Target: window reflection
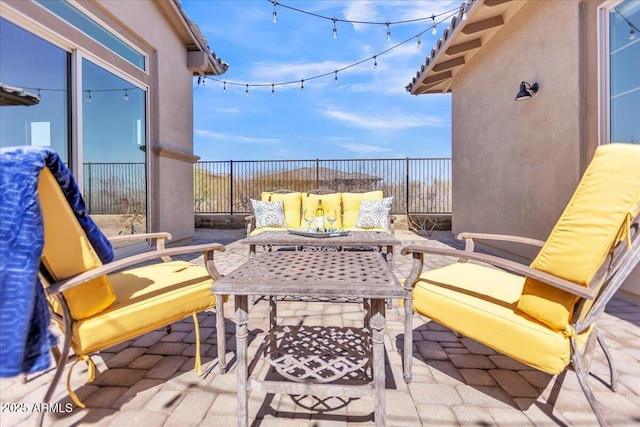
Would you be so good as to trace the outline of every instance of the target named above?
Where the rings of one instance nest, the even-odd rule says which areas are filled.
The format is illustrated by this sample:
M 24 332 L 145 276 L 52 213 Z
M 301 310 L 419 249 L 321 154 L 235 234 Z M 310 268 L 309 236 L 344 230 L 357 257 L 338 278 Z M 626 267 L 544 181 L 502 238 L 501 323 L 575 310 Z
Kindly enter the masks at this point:
M 640 124 L 637 119 L 637 113 L 640 109 L 640 35 L 637 30 L 640 25 L 640 2 L 627 0 L 617 5 L 610 13 L 610 32 L 609 37 L 610 43 L 610 110 L 611 142 L 623 142 L 640 143 Z
M 92 216 L 107 235 L 129 234 L 146 231 L 146 158 L 144 150 L 146 138 L 146 92 L 86 59 L 82 63 L 84 191 L 89 211 Z
M 68 80 L 70 57 L 69 53 L 32 34 L 4 19 L 0 18 L 0 39 L 2 43 L 0 50 L 0 82 L 10 86 L 19 87 L 31 93 L 40 95 L 40 103 L 32 106 L 4 106 L 0 112 L 0 147 L 25 145 L 49 146 L 59 153 L 62 160 L 67 164 L 70 144 L 68 125 Z

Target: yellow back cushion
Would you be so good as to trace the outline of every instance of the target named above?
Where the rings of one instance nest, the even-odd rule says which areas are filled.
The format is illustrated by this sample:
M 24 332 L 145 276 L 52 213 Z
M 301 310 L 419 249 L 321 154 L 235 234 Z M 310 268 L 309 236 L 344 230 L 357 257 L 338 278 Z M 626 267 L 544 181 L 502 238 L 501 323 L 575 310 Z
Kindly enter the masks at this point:
M 372 192 L 360 193 L 342 193 L 343 217 L 342 219 L 343 223 L 343 228 L 351 228 L 355 227 L 360 207 L 360 203 L 364 200 L 368 201 L 373 200 L 379 200 L 383 199 L 383 191 L 370 191 Z
M 49 169 L 45 167 L 40 174 L 38 190 L 44 225 L 45 242 L 42 257 L 42 261 L 46 269 L 57 282 L 103 265 L 76 218 L 58 184 Z M 76 287 L 63 292 L 73 318 L 78 320 L 89 317 L 103 310 L 112 304 L 116 298 L 106 274 Z
M 592 161 L 585 172 L 574 194 L 531 267 L 563 278 L 580 285 L 588 286 L 619 239 L 627 217 L 638 212 L 640 200 L 640 146 L 631 144 L 608 144 L 598 148 Z M 558 290 L 531 278 L 527 278 L 517 308 L 557 330 L 566 330 L 577 298 L 569 293 Z
M 301 192 L 288 193 L 284 193 L 262 192 L 261 197 L 261 201 L 283 201 L 286 224 L 287 228 L 301 228 Z
M 337 214 L 337 218 L 331 228 L 338 229 L 343 228 L 342 224 L 341 215 L 342 210 L 341 207 L 341 193 L 322 194 L 322 195 L 307 193 L 302 193 L 302 207 L 303 211 L 309 209 L 315 212 L 318 206 L 318 200 L 322 200 L 322 207 L 326 214 L 329 209 L 335 209 Z M 325 227 L 329 227 L 329 223 L 325 222 Z

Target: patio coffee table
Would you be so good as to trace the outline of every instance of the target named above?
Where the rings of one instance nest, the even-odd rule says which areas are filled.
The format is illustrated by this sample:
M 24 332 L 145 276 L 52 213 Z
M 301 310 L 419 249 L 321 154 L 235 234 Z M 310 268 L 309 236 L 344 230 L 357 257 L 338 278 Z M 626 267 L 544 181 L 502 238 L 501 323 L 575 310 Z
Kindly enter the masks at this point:
M 391 257 L 391 264 L 395 267 L 394 258 L 394 247 L 401 243 L 389 233 L 382 231 L 351 231 L 345 236 L 330 237 L 326 238 L 312 237 L 289 233 L 288 231 L 266 231 L 241 240 L 240 243 L 249 245 L 250 256 L 256 255 L 256 246 L 297 247 L 309 248 L 328 247 L 337 249 L 341 248 L 370 247 L 375 249 L 381 247 L 386 248 L 387 257 Z
M 385 299 L 403 298 L 406 293 L 381 255 L 376 252 L 293 252 L 279 251 L 260 254 L 227 275 L 217 280 L 211 290 L 215 295 L 234 295 L 236 314 L 236 346 L 238 366 L 238 426 L 248 426 L 248 392 L 252 390 L 323 397 L 336 396 L 361 397 L 373 394 L 375 422 L 377 426 L 385 426 L 385 386 L 384 353 Z M 320 332 L 317 327 L 293 326 L 278 327 L 276 322 L 277 308 L 277 297 L 286 295 L 320 297 L 343 297 L 364 298 L 366 311 L 364 328 L 326 328 Z M 286 381 L 268 381 L 249 376 L 247 363 L 248 311 L 248 297 L 255 294 L 270 295 L 270 329 L 267 342 L 266 359 Z M 364 372 L 367 382 L 355 384 L 328 384 L 337 379 L 354 379 L 358 370 Z M 331 337 L 342 333 L 342 339 Z

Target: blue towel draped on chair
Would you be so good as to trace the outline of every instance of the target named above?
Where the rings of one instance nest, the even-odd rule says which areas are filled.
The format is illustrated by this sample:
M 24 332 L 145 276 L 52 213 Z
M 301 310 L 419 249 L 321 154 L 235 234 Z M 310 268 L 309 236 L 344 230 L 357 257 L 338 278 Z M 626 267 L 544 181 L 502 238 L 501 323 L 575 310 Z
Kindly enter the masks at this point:
M 89 216 L 75 179 L 70 171 L 60 159 L 56 152 L 48 148 L 24 146 L 0 149 L 0 192 L 2 199 L 0 207 L 0 377 L 7 377 L 44 370 L 50 366 L 49 350 L 55 339 L 48 330 L 50 318 L 47 301 L 37 275 L 44 243 L 44 231 L 37 191 L 39 174 L 43 167 L 48 167 L 59 184 L 69 204 L 102 262 L 107 263 L 114 259 L 112 246 Z

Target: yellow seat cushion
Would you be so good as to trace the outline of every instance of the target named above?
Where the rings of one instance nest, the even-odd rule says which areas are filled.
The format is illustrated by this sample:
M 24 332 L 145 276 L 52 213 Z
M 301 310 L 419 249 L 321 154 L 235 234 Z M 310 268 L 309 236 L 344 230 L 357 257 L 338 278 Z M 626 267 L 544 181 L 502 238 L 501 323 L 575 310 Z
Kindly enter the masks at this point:
M 98 314 L 74 323 L 73 330 L 72 347 L 77 354 L 87 354 L 126 340 L 171 323 L 215 305 L 216 299 L 210 290 L 214 282 L 205 268 L 181 261 L 174 261 L 150 265 L 120 272 L 109 276 L 117 299 L 110 307 Z
M 38 185 L 38 191 L 44 226 L 44 232 L 45 242 L 42 257 L 42 263 L 55 281 L 64 280 L 103 265 L 71 209 L 59 185 L 50 171 L 45 167 L 40 174 Z M 104 275 L 71 289 L 64 291 L 63 295 L 69 306 L 71 317 L 75 319 L 83 319 L 100 312 L 111 305 L 116 299 L 114 292 L 106 275 Z M 61 315 L 61 308 L 53 304 L 54 311 Z
M 524 284 L 525 278 L 492 268 L 470 263 L 457 263 L 422 273 L 413 290 L 413 307 L 414 311 L 512 358 L 550 374 L 556 374 L 563 371 L 570 361 L 570 341 L 566 336 L 518 310 L 517 305 Z
M 370 201 L 371 200 L 379 200 L 383 199 L 383 191 L 370 191 L 372 192 L 360 193 L 341 193 L 343 210 L 342 224 L 345 229 L 349 229 L 354 228 L 357 220 L 360 207 L 360 203 L 364 200 Z
M 640 201 L 640 146 L 629 144 L 608 144 L 598 148 L 592 161 L 585 172 L 575 192 L 542 249 L 532 263 L 531 267 L 554 275 L 584 286 L 589 286 L 617 241 L 624 232 L 627 216 L 637 214 Z M 519 303 L 518 308 L 555 329 L 571 333 L 569 326 L 570 317 L 577 297 L 533 279 L 527 278 Z
M 318 201 L 321 200 L 325 214 L 331 209 L 335 210 L 337 214 L 337 218 L 331 228 L 336 229 L 342 229 L 342 217 L 341 219 L 342 206 L 341 193 L 334 193 L 321 195 L 308 193 L 302 193 L 302 211 L 309 209 L 315 212 L 318 207 Z M 325 227 L 329 227 L 328 222 L 325 222 Z
M 301 198 L 302 196 L 300 192 L 288 193 L 284 193 L 262 192 L 261 197 L 261 201 L 283 201 L 285 219 L 287 228 L 301 228 Z

